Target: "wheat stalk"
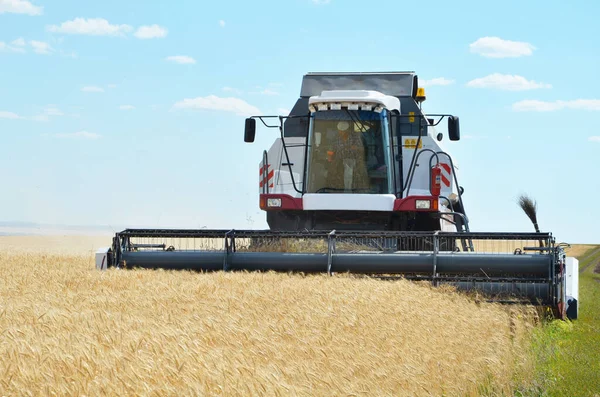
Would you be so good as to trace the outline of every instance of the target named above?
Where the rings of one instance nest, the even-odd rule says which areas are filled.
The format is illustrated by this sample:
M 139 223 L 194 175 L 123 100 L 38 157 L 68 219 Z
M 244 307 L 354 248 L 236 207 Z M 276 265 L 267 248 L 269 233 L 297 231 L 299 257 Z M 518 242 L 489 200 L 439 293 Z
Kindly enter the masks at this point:
M 533 224 L 534 228 L 537 233 L 540 233 L 540 229 L 538 225 L 537 214 L 537 202 L 526 195 L 524 193 L 518 197 L 518 203 L 521 208 Z M 540 247 L 544 247 L 544 243 L 543 240 L 539 240 Z

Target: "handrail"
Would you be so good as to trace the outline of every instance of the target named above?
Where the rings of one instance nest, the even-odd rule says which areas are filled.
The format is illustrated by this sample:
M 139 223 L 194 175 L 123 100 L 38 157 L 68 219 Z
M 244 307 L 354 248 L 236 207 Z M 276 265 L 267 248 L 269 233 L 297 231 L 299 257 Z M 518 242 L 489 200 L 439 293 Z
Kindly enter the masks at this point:
M 267 194 L 269 193 L 268 188 L 268 165 L 269 167 L 268 160 L 268 153 L 265 149 L 263 152 L 263 176 L 262 180 L 263 186 L 263 194 Z

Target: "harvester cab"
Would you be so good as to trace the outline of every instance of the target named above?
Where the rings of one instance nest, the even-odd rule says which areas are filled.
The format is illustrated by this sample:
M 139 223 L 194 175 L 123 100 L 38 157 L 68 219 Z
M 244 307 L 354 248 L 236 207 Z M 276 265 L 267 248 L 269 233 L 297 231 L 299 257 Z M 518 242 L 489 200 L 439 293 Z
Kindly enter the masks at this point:
M 421 106 L 426 94 L 414 72 L 395 73 L 310 73 L 304 76 L 300 96 L 288 116 L 257 116 L 246 119 L 244 138 L 246 142 L 254 142 L 257 124 L 279 129 L 279 136 L 268 150 L 264 151 L 259 166 L 259 206 L 265 212 L 269 230 L 231 230 L 127 229 L 116 234 L 111 247 L 97 253 L 97 268 L 158 268 L 209 271 L 223 270 L 348 273 L 393 276 L 429 282 L 433 285 L 449 284 L 464 290 L 477 290 L 493 301 L 528 302 L 551 308 L 558 317 L 577 318 L 578 282 L 577 259 L 566 257 L 563 244 L 557 244 L 551 233 L 495 233 L 470 231 L 455 164 L 450 154 L 442 147 L 445 136 L 435 128 L 443 121 L 447 124 L 447 136 L 452 142 L 460 139 L 459 117 L 446 114 L 425 114 Z
M 446 114 L 425 115 L 420 105 L 426 98 L 424 89 L 418 87 L 418 77 L 412 72 L 396 73 L 310 73 L 304 76 L 300 96 L 290 114 L 286 116 L 257 116 L 246 120 L 245 142 L 253 142 L 257 118 L 266 126 L 279 128 L 280 136 L 264 154 L 259 166 L 259 180 L 260 208 L 266 212 L 268 224 L 271 230 L 319 230 L 468 231 L 468 222 L 462 202 L 462 188 L 458 187 L 457 170 L 449 153 L 440 147 L 444 134 L 436 132 L 436 126 L 447 119 L 449 140 L 460 140 L 459 118 Z M 269 119 L 278 119 L 279 123 L 269 123 Z

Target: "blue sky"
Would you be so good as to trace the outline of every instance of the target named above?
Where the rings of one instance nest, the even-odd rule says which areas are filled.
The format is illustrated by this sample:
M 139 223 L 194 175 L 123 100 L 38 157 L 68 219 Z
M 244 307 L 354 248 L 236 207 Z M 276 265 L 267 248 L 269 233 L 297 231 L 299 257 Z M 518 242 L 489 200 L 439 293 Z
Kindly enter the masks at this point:
M 258 162 L 276 136 L 275 130 L 259 129 L 255 145 L 243 143 L 244 116 L 249 113 L 278 114 L 292 107 L 298 97 L 302 75 L 312 71 L 416 71 L 427 90 L 426 113 L 452 113 L 460 117 L 463 140 L 445 144 L 460 166 L 460 181 L 473 231 L 531 231 L 531 225 L 515 203 L 519 193 L 527 193 L 538 201 L 540 227 L 563 241 L 585 243 L 599 242 L 597 200 L 600 194 L 597 160 L 600 154 L 600 31 L 598 2 L 520 1 L 487 2 L 407 1 L 300 0 L 240 2 L 159 1 L 92 1 L 0 0 L 0 172 L 3 182 L 0 198 L 0 220 L 63 224 L 168 227 L 266 227 L 263 214 L 258 208 Z

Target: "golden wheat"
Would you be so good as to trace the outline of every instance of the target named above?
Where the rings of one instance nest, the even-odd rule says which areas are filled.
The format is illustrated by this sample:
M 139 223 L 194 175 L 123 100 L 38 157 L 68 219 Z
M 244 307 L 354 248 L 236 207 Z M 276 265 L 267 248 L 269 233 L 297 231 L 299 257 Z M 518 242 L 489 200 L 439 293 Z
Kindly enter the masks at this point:
M 589 244 L 575 244 L 570 246 L 570 247 L 565 249 L 565 253 L 569 256 L 574 257 L 580 257 L 584 255 L 587 251 L 596 247 L 595 245 Z
M 131 270 L 95 271 L 92 256 L 17 252 L 14 240 L 9 249 L 0 252 L 0 395 L 367 395 L 479 395 L 488 391 L 512 395 L 516 377 L 526 378 L 529 365 L 525 348 L 530 323 L 521 312 L 490 304 L 480 304 L 447 288 L 436 289 L 404 281 L 384 281 L 340 275 L 334 277 L 260 273 L 203 273 Z

